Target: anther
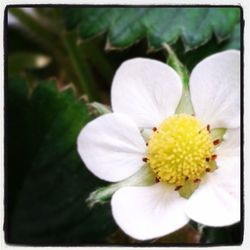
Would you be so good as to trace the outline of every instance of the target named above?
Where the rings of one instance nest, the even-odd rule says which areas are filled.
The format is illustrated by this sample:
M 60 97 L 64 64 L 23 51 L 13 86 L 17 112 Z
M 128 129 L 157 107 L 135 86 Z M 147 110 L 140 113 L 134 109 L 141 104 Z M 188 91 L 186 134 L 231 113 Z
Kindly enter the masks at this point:
M 148 146 L 148 142 L 147 141 L 146 146 Z
M 159 177 L 155 177 L 155 181 L 156 183 L 160 182 L 160 181 Z
M 145 157 L 141 159 L 143 160 L 141 161 L 147 162 L 149 160 L 147 159 L 149 158 Z
M 176 187 L 175 190 L 176 191 L 177 191 L 182 188 L 182 185 L 180 185 Z
M 211 132 L 210 129 L 210 125 L 208 123 L 207 127 L 207 131 L 210 133 Z
M 206 172 L 210 172 L 212 170 L 210 168 L 206 168 Z
M 193 181 L 195 183 L 199 183 L 200 182 L 200 178 L 199 180 L 198 178 Z
M 152 129 L 154 132 L 158 130 L 157 129 L 156 127 L 152 127 L 154 128 Z
M 216 160 L 217 159 L 217 155 L 215 154 L 211 156 L 211 160 Z
M 220 142 L 220 140 L 218 139 L 214 140 L 213 143 L 214 145 L 218 145 Z
M 155 123 L 155 127 L 151 127 L 152 134 L 148 142 L 148 145 L 144 142 L 147 146 L 147 155 L 144 155 L 140 158 L 147 157 L 147 163 L 154 173 L 160 180 L 160 182 L 164 182 L 173 185 L 173 190 L 181 185 L 192 183 L 198 183 L 194 186 L 198 186 L 203 174 L 206 174 L 205 169 L 210 167 L 208 163 L 212 162 L 211 156 L 216 153 L 214 150 L 213 140 L 221 138 L 216 137 L 212 140 L 210 135 L 207 131 L 207 123 L 204 124 L 194 117 L 186 114 L 177 114 L 163 121 L 159 126 Z

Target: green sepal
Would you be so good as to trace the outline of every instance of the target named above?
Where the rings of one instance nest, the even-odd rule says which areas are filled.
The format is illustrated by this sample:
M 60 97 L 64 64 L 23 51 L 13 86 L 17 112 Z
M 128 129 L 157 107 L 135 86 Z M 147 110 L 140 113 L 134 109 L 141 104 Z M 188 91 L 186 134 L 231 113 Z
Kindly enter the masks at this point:
M 186 88 L 184 87 L 183 89 L 181 98 L 179 103 L 176 109 L 175 113 L 178 114 L 184 113 L 186 114 L 195 115 L 194 109 L 192 104 L 191 99 L 189 88 L 187 86 Z
M 102 104 L 98 102 L 91 102 L 93 103 L 89 103 L 88 106 L 90 108 L 90 112 L 94 113 L 94 115 L 98 115 L 96 116 L 107 114 L 112 112 L 111 108 L 109 106 Z
M 120 182 L 115 183 L 108 186 L 99 188 L 90 194 L 86 201 L 87 201 L 89 207 L 93 207 L 96 204 L 103 204 L 109 201 L 109 200 L 114 193 L 119 189 L 123 187 L 130 186 L 147 186 L 151 185 L 156 182 L 155 181 L 155 176 L 150 168 L 146 165 L 145 164 L 140 170 L 130 177 Z
M 186 181 L 182 188 L 179 191 L 180 196 L 184 198 L 188 199 L 198 187 L 198 184 L 196 183 L 191 182 L 193 181 Z
M 226 129 L 224 128 L 214 128 L 216 129 L 212 129 L 211 132 L 211 136 L 213 140 L 220 139 L 218 140 L 223 140 L 223 136 L 225 135 L 226 131 Z

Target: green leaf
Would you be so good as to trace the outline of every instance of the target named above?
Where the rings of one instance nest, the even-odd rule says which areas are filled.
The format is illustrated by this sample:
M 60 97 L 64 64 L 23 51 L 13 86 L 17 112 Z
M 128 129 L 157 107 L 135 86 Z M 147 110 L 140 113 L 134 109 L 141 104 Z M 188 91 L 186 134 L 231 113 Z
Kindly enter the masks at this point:
M 31 94 L 25 81 L 18 79 L 10 79 L 7 86 L 7 106 L 6 142 L 7 148 L 6 163 L 6 206 L 7 214 L 5 220 L 6 242 L 16 244 L 35 245 L 101 243 L 116 228 L 108 205 L 89 209 L 86 202 L 89 193 L 99 187 L 105 183 L 97 179 L 85 168 L 76 150 L 76 139 L 81 129 L 91 118 L 88 114 L 86 105 L 82 102 L 75 99 L 73 90 L 69 88 L 63 91 L 58 91 L 55 82 L 39 82 Z
M 121 48 L 125 48 L 132 45 L 142 39 L 147 38 L 150 49 L 161 49 L 162 43 L 173 44 L 179 39 L 182 39 L 186 50 L 195 49 L 210 40 L 213 34 L 216 36 L 218 41 L 226 40 L 231 34 L 235 26 L 240 20 L 240 7 L 220 8 L 207 8 L 203 7 L 197 8 L 188 8 L 182 7 L 178 8 L 166 7 L 148 7 L 144 8 L 140 7 L 128 7 L 124 8 L 110 7 L 78 8 L 67 8 L 62 11 L 62 16 L 68 30 L 75 30 L 81 38 L 86 39 L 106 32 L 108 41 L 106 45 L 107 49 Z
M 232 35 L 229 40 L 228 44 L 225 47 L 225 49 L 240 49 L 241 47 L 241 43 L 240 45 L 241 38 L 240 31 L 241 29 L 240 24 L 237 24 L 234 29 Z

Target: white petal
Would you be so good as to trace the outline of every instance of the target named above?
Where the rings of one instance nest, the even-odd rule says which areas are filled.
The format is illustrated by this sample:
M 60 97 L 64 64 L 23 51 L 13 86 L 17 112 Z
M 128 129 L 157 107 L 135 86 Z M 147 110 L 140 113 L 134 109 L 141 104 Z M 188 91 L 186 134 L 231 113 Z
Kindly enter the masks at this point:
M 238 156 L 239 158 L 240 152 L 240 128 L 236 129 L 228 129 L 225 134 L 223 138 L 223 142 L 221 144 L 216 150 L 217 155 L 219 160 L 222 157 L 231 157 Z
M 170 233 L 184 226 L 189 220 L 185 215 L 184 211 L 187 200 L 179 196 L 178 192 L 174 191 L 173 188 L 160 183 L 157 183 L 152 186 L 146 187 L 126 187 L 119 190 L 113 195 L 111 202 L 112 208 L 112 212 L 116 222 L 125 233 L 138 240 L 146 240 L 156 238 Z
M 177 73 L 169 66 L 161 62 L 150 59 L 136 58 L 124 62 L 116 72 L 112 85 L 111 95 L 112 107 L 115 112 L 121 112 L 127 114 L 136 122 L 139 127 L 146 128 L 151 128 L 158 125 L 160 123 L 166 118 L 174 113 L 180 100 L 182 92 L 182 85 L 181 80 Z
M 107 181 L 119 181 L 128 177 L 136 172 L 143 164 L 142 159 L 145 155 L 146 149 L 145 143 L 135 123 L 126 116 L 119 114 L 115 114 L 111 114 L 103 115 L 87 124 L 80 133 L 77 141 L 79 154 L 89 170 L 98 177 Z
M 190 82 L 191 98 L 197 118 L 198 116 L 205 124 L 209 124 L 214 128 L 235 128 L 239 127 L 240 121 L 240 55 L 239 51 L 233 50 L 219 53 L 208 57 L 199 63 L 194 69 L 190 77 Z
M 208 175 L 206 179 L 200 186 L 192 195 L 189 199 L 186 211 L 187 215 L 192 219 L 197 222 L 201 223 L 205 225 L 214 227 L 227 226 L 235 223 L 240 221 L 240 169 L 234 166 L 238 163 L 238 158 L 236 157 L 229 161 L 225 161 L 226 166 L 220 167 L 214 172 Z

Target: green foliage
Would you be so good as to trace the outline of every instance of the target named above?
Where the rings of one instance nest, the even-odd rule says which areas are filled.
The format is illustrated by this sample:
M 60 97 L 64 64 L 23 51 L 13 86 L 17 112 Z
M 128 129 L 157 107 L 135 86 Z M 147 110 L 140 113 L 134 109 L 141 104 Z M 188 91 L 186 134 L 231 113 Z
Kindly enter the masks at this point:
M 225 47 L 227 49 L 239 49 L 241 48 L 240 39 L 240 24 L 237 24 L 235 27 L 228 43 Z
M 139 8 L 131 7 L 125 8 L 111 7 L 104 8 L 65 8 L 62 15 L 68 30 L 76 30 L 80 37 L 84 39 L 89 38 L 107 32 L 108 36 L 107 49 L 120 48 L 124 48 L 132 45 L 142 38 L 147 38 L 150 49 L 160 49 L 163 43 L 174 44 L 180 37 L 182 40 L 187 51 L 198 47 L 210 40 L 213 34 L 217 37 L 218 41 L 227 39 L 240 19 L 240 10 L 238 7 L 224 8 L 186 8 L 154 7 Z
M 214 227 L 205 227 L 203 230 L 202 238 L 201 239 L 201 243 L 205 244 L 209 244 L 214 245 L 212 244 L 231 245 L 239 245 L 242 243 L 243 237 L 243 233 L 242 228 L 240 223 L 238 223 L 231 226 L 225 227 L 216 228 Z
M 74 94 L 71 88 L 59 92 L 54 82 L 49 81 L 38 83 L 32 93 L 28 90 L 26 82 L 18 78 L 9 80 L 7 87 L 7 107 L 8 117 L 6 128 L 8 135 L 6 140 L 7 152 L 6 180 L 8 185 L 6 190 L 7 208 L 8 213 L 5 225 L 7 230 L 6 239 L 7 243 L 24 244 L 37 244 L 41 245 L 54 244 L 74 244 L 103 242 L 105 237 L 116 229 L 111 216 L 109 206 L 97 207 L 91 210 L 87 207 L 86 199 L 90 192 L 104 184 L 89 173 L 80 159 L 76 150 L 76 139 L 80 130 L 91 118 L 84 103 L 75 99 Z

